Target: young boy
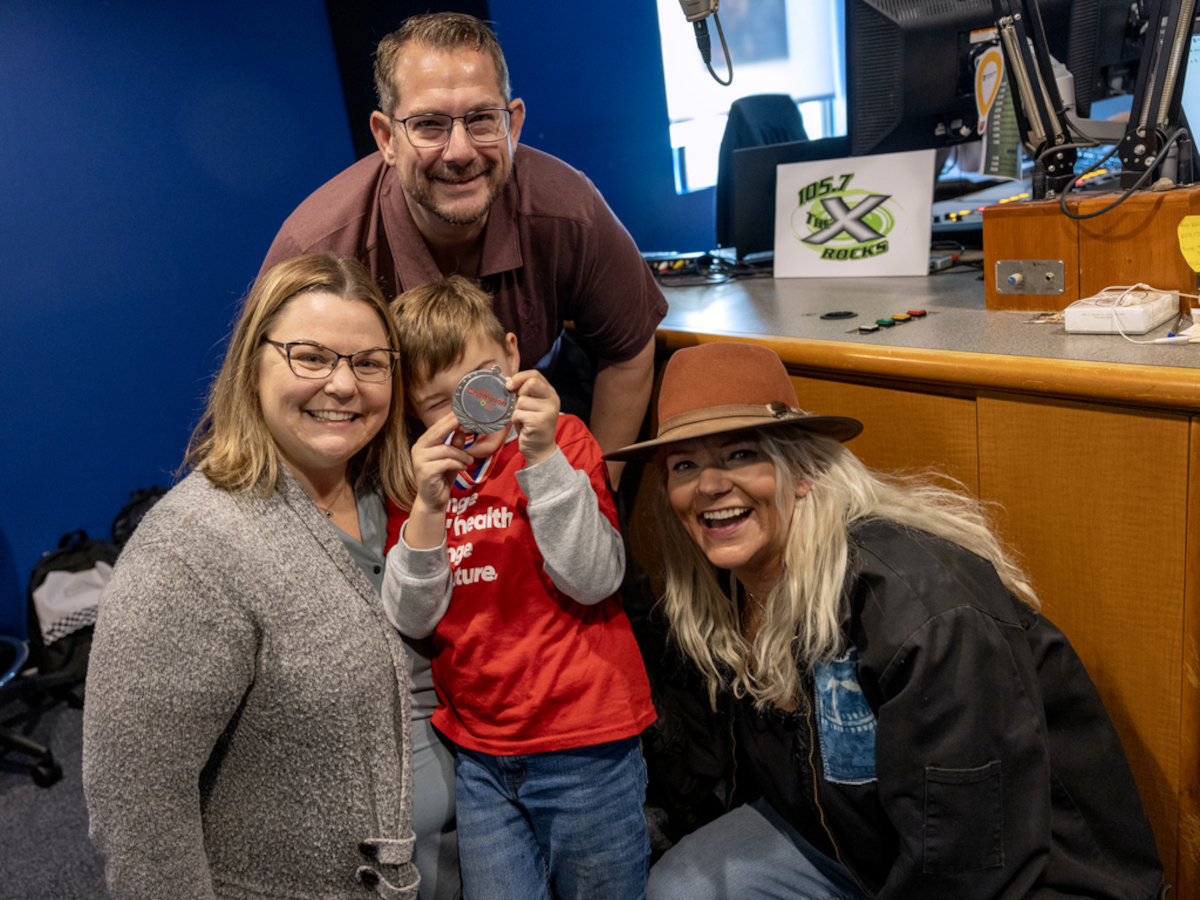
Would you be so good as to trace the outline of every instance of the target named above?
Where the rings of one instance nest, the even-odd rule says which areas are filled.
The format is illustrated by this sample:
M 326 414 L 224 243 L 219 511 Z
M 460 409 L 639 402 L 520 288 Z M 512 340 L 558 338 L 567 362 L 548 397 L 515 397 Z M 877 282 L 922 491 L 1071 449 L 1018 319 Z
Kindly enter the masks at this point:
M 614 900 L 644 897 L 650 848 L 643 811 L 646 775 L 637 735 L 655 719 L 644 666 L 616 592 L 624 572 L 624 553 L 599 445 L 578 418 L 559 414 L 559 397 L 539 371 L 520 371 L 516 338 L 498 323 L 487 294 L 462 277 L 454 276 L 403 294 L 395 303 L 408 408 L 427 429 L 411 448 L 417 489 L 411 510 L 391 510 L 383 599 L 394 625 L 411 638 L 434 636 L 433 678 L 441 701 L 433 724 L 456 745 L 457 827 L 465 898 L 591 898 Z M 467 435 L 452 410 L 456 388 L 464 375 L 497 366 L 517 399 L 509 424 L 490 434 Z

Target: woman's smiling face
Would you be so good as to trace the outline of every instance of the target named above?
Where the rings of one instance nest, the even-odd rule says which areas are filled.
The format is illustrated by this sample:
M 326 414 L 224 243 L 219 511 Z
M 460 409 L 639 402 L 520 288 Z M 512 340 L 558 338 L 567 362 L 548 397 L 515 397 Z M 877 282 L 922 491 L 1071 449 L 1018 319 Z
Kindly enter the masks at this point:
M 258 390 L 264 421 L 286 465 L 306 485 L 323 475 L 341 475 L 348 461 L 374 437 L 388 417 L 393 382 L 363 382 L 352 373 L 349 360 L 341 359 L 326 378 L 302 378 L 291 372 L 285 352 L 272 345 L 263 345 L 258 373 Z M 281 311 L 266 337 L 281 342 L 312 342 L 344 355 L 388 346 L 388 337 L 375 309 L 366 302 L 341 298 L 327 293 L 309 291 L 291 299 Z
M 772 585 L 782 571 L 783 550 L 795 500 L 808 492 L 809 482 L 801 482 L 794 491 L 784 491 L 782 510 L 776 494 L 777 478 L 774 463 L 764 454 L 752 433 L 699 438 L 672 445 L 665 455 L 669 503 L 691 537 L 715 566 L 732 571 L 740 580 L 759 589 Z

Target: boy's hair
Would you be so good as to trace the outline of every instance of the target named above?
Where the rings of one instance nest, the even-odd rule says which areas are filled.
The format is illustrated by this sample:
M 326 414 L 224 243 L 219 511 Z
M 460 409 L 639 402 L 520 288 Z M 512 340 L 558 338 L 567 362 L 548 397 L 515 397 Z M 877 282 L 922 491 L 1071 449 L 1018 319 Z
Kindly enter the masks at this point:
M 491 296 L 461 275 L 450 275 L 439 281 L 428 283 L 399 295 L 391 304 L 398 332 L 403 383 L 410 386 L 427 383 L 439 373 L 460 362 L 465 354 L 467 342 L 478 336 L 505 346 L 507 331 L 493 312 Z

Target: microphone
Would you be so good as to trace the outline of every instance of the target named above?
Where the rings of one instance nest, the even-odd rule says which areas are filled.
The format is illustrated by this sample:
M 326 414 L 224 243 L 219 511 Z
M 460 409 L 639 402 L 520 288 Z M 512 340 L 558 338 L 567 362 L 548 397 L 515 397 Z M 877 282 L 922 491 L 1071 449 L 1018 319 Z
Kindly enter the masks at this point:
M 718 11 L 719 0 L 679 0 L 683 12 L 687 21 L 695 23 Z
M 711 39 L 704 19 L 699 19 L 693 22 L 693 26 L 698 49 L 703 61 L 706 65 L 711 65 Z
M 720 0 L 679 0 L 682 11 L 688 21 L 692 22 L 698 49 L 705 65 L 716 81 L 723 85 L 731 84 L 733 75 L 732 68 L 718 14 Z M 728 70 L 728 80 L 723 82 L 711 67 L 711 40 L 705 19 L 710 15 L 714 16 L 721 38 Z

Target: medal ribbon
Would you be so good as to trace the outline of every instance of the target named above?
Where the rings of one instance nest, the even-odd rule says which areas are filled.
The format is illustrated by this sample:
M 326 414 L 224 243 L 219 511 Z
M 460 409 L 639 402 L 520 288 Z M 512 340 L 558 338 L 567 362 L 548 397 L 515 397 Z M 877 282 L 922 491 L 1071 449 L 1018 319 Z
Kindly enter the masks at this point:
M 469 490 L 485 481 L 493 461 L 495 455 L 489 455 L 470 469 L 460 471 L 454 480 L 454 486 L 464 490 Z M 478 436 L 474 434 L 467 434 L 463 449 L 467 449 L 474 443 Z M 444 444 L 449 444 L 453 438 L 455 431 L 445 439 Z

